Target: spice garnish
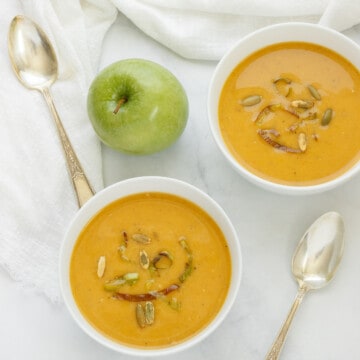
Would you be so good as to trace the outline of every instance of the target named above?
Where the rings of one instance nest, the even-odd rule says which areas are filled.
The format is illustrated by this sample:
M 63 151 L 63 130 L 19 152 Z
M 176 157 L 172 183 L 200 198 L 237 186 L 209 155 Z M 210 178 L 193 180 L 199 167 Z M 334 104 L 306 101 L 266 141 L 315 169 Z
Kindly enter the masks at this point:
M 132 294 L 115 292 L 113 296 L 113 298 L 121 300 L 124 300 L 134 302 L 148 301 L 160 298 L 167 295 L 168 294 L 179 289 L 180 285 L 176 284 L 172 284 L 166 288 L 158 291 L 154 291 L 142 294 Z
M 128 236 L 126 231 L 124 231 L 122 232 L 123 238 L 123 243 L 126 248 L 128 245 Z
M 108 291 L 116 291 L 121 287 L 126 284 L 128 285 L 132 285 L 136 283 L 137 282 L 139 278 L 139 274 L 137 273 L 127 273 L 123 275 L 109 281 L 104 284 L 104 289 Z
M 123 231 L 122 234 L 122 240 L 120 245 L 118 248 L 118 250 L 122 259 L 123 260 L 128 262 L 130 261 L 128 257 L 125 254 L 126 248 L 127 250 L 128 242 L 128 236 L 126 231 Z
M 303 122 L 302 121 L 300 122 L 296 122 L 291 125 L 288 129 L 290 132 L 295 132 L 299 126 L 301 126 Z
M 320 140 L 319 139 L 319 137 L 315 132 L 313 135 L 312 133 L 312 138 L 316 141 Z
M 281 108 L 281 104 L 272 104 L 265 107 L 260 111 L 255 120 L 255 124 L 257 125 L 261 125 L 264 121 L 267 116 L 271 113 L 276 111 L 276 110 Z
M 295 132 L 298 128 L 314 121 L 315 119 L 317 122 L 317 113 L 315 112 L 310 112 L 304 117 L 300 117 L 301 121 L 294 122 L 293 124 L 288 127 L 288 130 L 291 132 Z
M 274 132 L 275 129 L 259 129 L 257 132 L 267 143 L 278 150 L 290 153 L 300 153 L 301 151 L 302 150 L 283 145 L 277 142 L 270 137 L 271 134 L 277 136 Z

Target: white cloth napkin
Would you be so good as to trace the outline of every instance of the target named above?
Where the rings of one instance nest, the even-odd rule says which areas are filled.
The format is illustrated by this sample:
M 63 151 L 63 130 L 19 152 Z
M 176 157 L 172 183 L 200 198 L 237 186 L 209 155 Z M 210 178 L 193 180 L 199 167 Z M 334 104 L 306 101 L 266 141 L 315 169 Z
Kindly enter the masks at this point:
M 52 301 L 60 300 L 58 280 L 58 258 L 61 241 L 68 224 L 78 209 L 77 203 L 68 173 L 63 153 L 52 117 L 41 94 L 37 91 L 30 91 L 20 84 L 11 68 L 7 48 L 7 36 L 9 24 L 15 15 L 23 14 L 35 20 L 45 31 L 53 42 L 59 63 L 59 79 L 51 88 L 56 107 L 86 174 L 95 190 L 103 188 L 100 145 L 88 120 L 86 109 L 86 98 L 89 84 L 97 70 L 103 36 L 117 15 L 116 9 L 108 2 L 65 0 L 42 1 L 38 0 L 3 1 L 0 16 L 0 68 L 1 74 L 0 97 L 0 142 L 1 146 L 0 157 L 1 170 L 0 183 L 0 264 L 9 272 L 12 277 L 24 285 L 46 294 Z
M 16 14 L 27 15 L 40 24 L 54 43 L 60 65 L 59 79 L 52 88 L 55 103 L 71 141 L 87 175 L 95 190 L 102 189 L 101 148 L 89 122 L 86 111 L 86 97 L 89 84 L 96 74 L 103 39 L 107 30 L 115 19 L 118 10 L 148 35 L 184 57 L 199 59 L 217 60 L 237 41 L 246 34 L 265 25 L 288 21 L 318 22 L 341 31 L 360 22 L 360 1 L 356 0 L 136 0 L 15 0 L 2 3 L 0 15 L 0 66 L 2 77 L 0 88 L 0 141 L 2 148 L 0 155 L 1 172 L 0 181 L 0 264 L 22 285 L 29 286 L 46 295 L 54 302 L 60 299 L 58 280 L 58 256 L 62 238 L 67 227 L 77 210 L 76 200 L 67 171 L 63 154 L 51 116 L 40 93 L 25 89 L 16 79 L 7 56 L 7 35 L 9 23 Z
M 289 21 L 319 22 L 340 31 L 347 29 L 360 22 L 360 0 L 355 0 L 112 0 L 118 9 L 145 33 L 184 57 L 196 59 L 219 60 L 228 49 L 248 33 L 257 29 L 271 24 Z

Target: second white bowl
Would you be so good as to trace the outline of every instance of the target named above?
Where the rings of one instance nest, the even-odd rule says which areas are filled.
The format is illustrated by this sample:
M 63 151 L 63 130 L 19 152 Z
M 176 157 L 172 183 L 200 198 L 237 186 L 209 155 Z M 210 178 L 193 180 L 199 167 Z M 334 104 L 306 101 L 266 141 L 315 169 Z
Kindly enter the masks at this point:
M 218 107 L 220 95 L 225 82 L 230 74 L 239 63 L 253 53 L 265 47 L 276 43 L 287 42 L 306 42 L 320 45 L 328 48 L 341 55 L 348 60 L 358 69 L 360 69 L 360 48 L 355 42 L 338 32 L 322 26 L 304 23 L 284 23 L 263 28 L 248 35 L 238 42 L 222 59 L 217 66 L 214 73 L 210 84 L 208 96 L 208 115 L 212 134 L 220 150 L 228 161 L 240 174 L 253 183 L 265 189 L 285 194 L 298 195 L 311 194 L 320 192 L 331 189 L 343 183 L 352 177 L 360 171 L 360 162 L 341 175 L 332 180 L 315 185 L 297 186 L 280 184 L 260 177 L 251 172 L 240 164 L 234 157 L 229 150 L 223 139 L 219 125 L 218 111 Z

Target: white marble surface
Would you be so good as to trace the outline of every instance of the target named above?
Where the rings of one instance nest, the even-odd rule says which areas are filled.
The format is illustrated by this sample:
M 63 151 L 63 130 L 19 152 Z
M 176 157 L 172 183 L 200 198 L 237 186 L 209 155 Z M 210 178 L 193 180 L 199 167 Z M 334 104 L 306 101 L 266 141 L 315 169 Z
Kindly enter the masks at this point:
M 296 293 L 297 286 L 291 274 L 290 263 L 295 246 L 305 230 L 319 215 L 330 210 L 336 210 L 343 215 L 346 228 L 346 246 L 343 260 L 334 280 L 325 288 L 307 295 L 295 319 L 282 354 L 284 360 L 360 360 L 360 259 L 360 177 L 355 178 L 338 189 L 321 194 L 307 197 L 294 197 L 269 193 L 254 186 L 239 176 L 226 162 L 212 139 L 207 120 L 206 105 L 208 85 L 216 63 L 185 60 L 145 36 L 121 15 L 108 34 L 104 47 L 101 68 L 121 58 L 136 57 L 151 59 L 165 66 L 178 77 L 186 89 L 190 103 L 190 116 L 186 130 L 178 142 L 168 150 L 152 156 L 138 157 L 120 154 L 104 147 L 103 152 L 105 181 L 107 185 L 131 177 L 145 175 L 157 175 L 173 177 L 186 181 L 205 191 L 221 205 L 234 223 L 240 238 L 243 255 L 243 278 L 238 298 L 231 312 L 220 328 L 201 344 L 170 358 L 174 359 L 201 360 L 235 359 L 255 360 L 264 358 L 287 313 Z M 1 269 L 0 279 L 0 359 L 9 360 L 27 359 L 82 360 L 127 358 L 97 344 L 78 328 L 63 305 L 52 305 L 43 297 L 22 289 Z M 345 33 L 360 44 L 360 26 Z

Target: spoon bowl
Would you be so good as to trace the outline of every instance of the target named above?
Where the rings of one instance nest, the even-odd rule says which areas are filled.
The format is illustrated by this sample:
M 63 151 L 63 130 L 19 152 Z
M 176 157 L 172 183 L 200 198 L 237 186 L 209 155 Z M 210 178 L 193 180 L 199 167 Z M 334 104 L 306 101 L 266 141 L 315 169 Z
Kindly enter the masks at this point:
M 299 285 L 298 293 L 286 319 L 265 360 L 275 360 L 279 358 L 282 349 L 291 323 L 297 310 L 305 295 L 310 290 L 319 289 L 326 285 L 333 277 L 337 269 L 343 254 L 344 244 L 344 225 L 342 217 L 336 212 L 328 212 L 319 217 L 309 228 L 302 237 L 294 253 L 292 261 L 292 272 Z
M 333 277 L 342 257 L 344 245 L 343 235 L 344 231 L 344 225 L 341 216 L 335 212 L 328 212 L 316 220 L 304 235 L 300 241 L 295 251 L 292 262 L 292 272 L 301 287 L 306 287 L 310 289 L 318 289 L 326 285 Z
M 30 19 L 21 15 L 17 15 L 12 21 L 10 25 L 8 37 L 8 44 L 9 56 L 15 73 L 22 84 L 30 89 L 36 89 L 42 93 L 53 116 L 55 121 L 61 143 L 63 148 L 72 182 L 76 193 L 79 206 L 81 207 L 94 193 L 86 177 L 78 159 L 69 140 L 56 109 L 50 91 L 50 86 L 57 80 L 58 74 L 58 64 L 55 52 L 51 43 L 43 30 L 35 23 Z
M 9 31 L 9 53 L 14 70 L 19 79 L 23 85 L 31 89 L 41 89 L 49 86 L 55 82 L 58 76 L 58 65 L 55 52 L 43 30 L 39 28 L 36 24 L 28 18 L 23 16 L 17 16 L 11 23 Z

